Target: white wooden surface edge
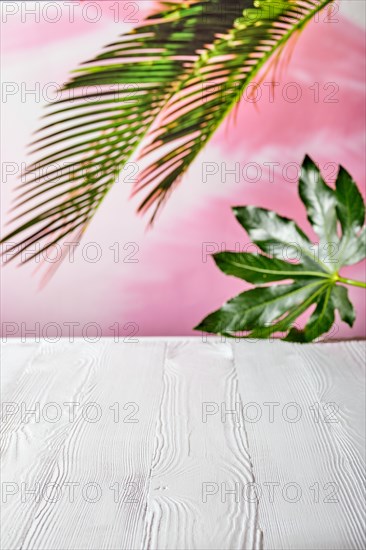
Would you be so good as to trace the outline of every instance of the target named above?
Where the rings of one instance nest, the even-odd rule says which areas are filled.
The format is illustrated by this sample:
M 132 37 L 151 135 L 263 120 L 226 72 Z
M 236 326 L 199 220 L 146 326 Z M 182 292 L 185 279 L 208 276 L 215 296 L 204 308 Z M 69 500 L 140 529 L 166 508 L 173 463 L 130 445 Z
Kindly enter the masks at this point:
M 104 549 L 148 550 L 263 549 L 365 549 L 365 342 L 330 343 L 301 346 L 279 342 L 236 343 L 196 338 L 140 338 L 136 344 L 103 339 L 97 343 L 61 341 L 54 343 L 11 340 L 2 346 L 2 476 L 1 549 L 75 550 Z M 34 409 L 36 413 L 27 415 L 25 409 Z

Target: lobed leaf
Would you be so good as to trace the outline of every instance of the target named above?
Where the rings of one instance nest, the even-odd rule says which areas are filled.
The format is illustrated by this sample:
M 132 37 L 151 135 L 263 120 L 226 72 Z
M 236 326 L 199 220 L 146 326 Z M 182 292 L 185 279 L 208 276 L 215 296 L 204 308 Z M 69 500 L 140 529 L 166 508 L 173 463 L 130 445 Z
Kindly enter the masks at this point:
M 222 252 L 213 255 L 216 264 L 225 274 L 234 276 L 245 280 L 254 284 L 261 284 L 288 279 L 302 279 L 318 277 L 328 278 L 327 274 L 316 271 L 306 271 L 303 265 L 292 263 L 258 254 L 246 253 Z
M 324 264 L 318 262 L 312 248 L 312 244 L 310 240 L 294 221 L 284 217 L 280 216 L 274 212 L 266 209 L 252 206 L 246 206 L 242 207 L 234 207 L 233 211 L 238 221 L 244 228 L 253 242 L 262 250 L 266 253 L 276 258 L 285 259 L 297 259 L 307 268 L 318 271 L 329 272 L 329 268 Z
M 299 183 L 299 194 L 306 208 L 309 222 L 311 223 L 316 233 L 320 237 L 319 247 L 320 255 L 327 254 L 327 245 L 332 244 L 338 246 L 339 242 L 337 231 L 337 210 L 336 212 L 337 201 L 335 193 L 324 181 L 318 168 L 308 155 L 306 156 L 302 165 Z
M 338 285 L 334 285 L 332 289 L 331 299 L 333 304 L 334 309 L 338 310 L 339 313 L 342 320 L 348 324 L 351 328 L 353 326 L 356 316 L 354 308 L 348 297 L 348 290 L 343 286 Z
M 355 182 L 350 174 L 341 166 L 340 166 L 336 182 L 336 206 L 338 216 L 344 236 L 349 233 L 357 235 L 363 226 L 365 221 L 365 207 L 362 196 Z
M 259 287 L 242 293 L 225 303 L 222 307 L 205 318 L 195 329 L 211 333 L 216 333 L 234 336 L 238 332 L 264 329 L 268 330 L 271 323 L 277 320 L 291 308 L 295 306 L 300 306 L 305 300 L 314 299 L 317 294 L 324 284 L 321 280 L 315 281 L 313 280 L 306 283 L 297 282 L 290 285 L 280 285 L 264 287 Z
M 342 229 L 342 236 L 339 253 L 339 267 L 346 265 L 351 265 L 360 261 L 366 257 L 366 229 L 364 225 L 365 217 L 365 206 L 361 195 L 351 175 L 342 167 L 340 167 L 337 178 L 335 195 L 337 203 L 337 213 Z
M 339 172 L 335 190 L 326 185 L 315 163 L 307 155 L 303 162 L 299 184 L 299 194 L 307 210 L 308 218 L 325 249 L 339 241 L 337 230 L 338 221 L 342 228 L 341 253 L 332 271 L 325 263 L 325 258 L 317 258 L 309 253 L 314 248 L 308 238 L 294 221 L 262 208 L 251 206 L 233 207 L 234 214 L 253 242 L 267 255 L 247 253 L 224 252 L 213 255 L 216 264 L 225 274 L 235 276 L 257 285 L 289 279 L 294 283 L 280 286 L 260 286 L 242 293 L 225 303 L 222 308 L 207 316 L 195 329 L 232 336 L 242 336 L 248 338 L 267 338 L 273 334 L 282 333 L 285 341 L 305 343 L 310 342 L 329 331 L 334 323 L 336 309 L 342 320 L 352 326 L 355 319 L 355 312 L 346 288 L 336 283 L 366 285 L 366 284 L 342 278 L 338 273 L 339 265 L 354 263 L 365 256 L 365 226 L 361 229 L 365 215 L 363 199 L 351 177 L 342 167 Z M 311 307 L 315 307 L 303 329 L 293 326 L 298 317 Z M 290 252 L 300 253 L 296 263 L 283 260 Z

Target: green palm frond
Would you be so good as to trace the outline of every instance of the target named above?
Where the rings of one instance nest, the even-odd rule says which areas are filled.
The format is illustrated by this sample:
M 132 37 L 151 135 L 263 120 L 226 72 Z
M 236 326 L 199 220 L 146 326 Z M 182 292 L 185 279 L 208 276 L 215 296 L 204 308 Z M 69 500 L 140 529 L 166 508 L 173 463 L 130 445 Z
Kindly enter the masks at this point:
M 27 262 L 68 235 L 79 238 L 122 169 L 146 137 L 151 137 L 144 154 L 170 146 L 169 150 L 142 173 L 137 190 L 152 186 L 140 209 L 155 206 L 154 216 L 180 176 L 187 168 L 237 101 L 238 90 L 243 90 L 273 54 L 280 51 L 287 41 L 317 12 L 332 0 L 254 0 L 173 0 L 161 3 L 161 10 L 148 18 L 144 25 L 121 37 L 94 59 L 85 63 L 63 90 L 63 97 L 54 103 L 33 145 L 33 153 L 40 157 L 26 169 L 26 181 L 19 186 L 20 193 L 15 207 L 20 213 L 11 221 L 20 224 L 2 239 L 2 243 L 19 239 L 13 247 L 13 258 L 38 243 L 36 252 L 27 255 Z M 225 95 L 217 90 L 217 82 L 225 83 Z M 159 126 L 153 126 L 158 116 Z
M 143 154 L 147 154 L 165 147 L 170 146 L 168 151 L 146 168 L 139 180 L 138 190 L 151 186 L 153 187 L 142 203 L 140 210 L 155 207 L 153 218 L 171 190 L 214 133 L 226 116 L 240 100 L 247 86 L 259 72 L 267 61 L 274 56 L 276 52 L 280 53 L 291 37 L 295 36 L 316 13 L 329 2 L 316 0 L 257 0 L 254 7 L 244 10 L 243 16 L 235 21 L 233 28 L 226 34 L 215 41 L 196 62 L 191 73 L 181 85 L 181 93 L 173 96 L 165 107 L 160 129 L 156 132 L 150 144 L 144 149 Z

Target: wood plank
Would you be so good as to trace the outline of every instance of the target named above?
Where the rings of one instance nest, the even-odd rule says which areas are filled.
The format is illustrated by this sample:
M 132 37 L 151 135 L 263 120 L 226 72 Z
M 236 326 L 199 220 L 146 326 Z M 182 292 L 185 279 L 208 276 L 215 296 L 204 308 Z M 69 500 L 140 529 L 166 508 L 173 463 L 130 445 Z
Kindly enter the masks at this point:
M 231 345 L 211 342 L 203 343 L 199 339 L 168 344 L 164 373 L 164 387 L 157 427 L 155 447 L 153 458 L 143 548 L 151 550 L 164 549 L 184 550 L 197 549 L 252 549 L 260 547 L 261 534 L 257 527 L 257 504 L 237 498 L 237 494 L 225 494 L 225 489 L 234 490 L 253 481 L 245 431 L 239 428 L 234 415 L 228 414 L 222 419 L 219 412 L 221 402 L 226 403 L 228 409 L 235 409 L 239 399 Z M 203 411 L 214 413 L 203 417 Z
M 327 343 L 317 346 L 300 346 L 298 350 L 304 361 L 310 375 L 321 406 L 320 410 L 327 423 L 331 423 L 334 435 L 337 439 L 339 445 L 346 454 L 354 453 L 354 459 L 350 460 L 351 467 L 364 463 L 366 450 L 365 441 L 366 406 L 365 397 L 365 380 L 366 342 L 351 342 Z M 360 476 L 361 472 L 354 472 Z M 361 475 L 360 483 L 363 483 Z
M 7 401 L 7 394 L 11 394 L 22 372 L 27 366 L 40 347 L 40 344 L 32 340 L 28 340 L 23 342 L 19 339 L 5 339 L 1 343 L 1 397 L 2 401 Z
M 165 344 L 161 343 L 115 343 L 109 339 L 94 344 L 79 340 L 71 343 L 42 344 L 40 353 L 25 370 L 11 399 L 17 404 L 25 403 L 28 409 L 39 403 L 41 414 L 40 421 L 23 422 L 20 414 L 5 418 L 3 441 L 3 482 L 16 482 L 20 490 L 2 506 L 2 546 L 7 549 L 118 549 L 141 548 L 141 543 L 156 419 L 162 388 L 162 370 Z M 37 503 L 34 495 L 29 495 L 25 503 L 20 484 L 25 483 L 25 488 L 34 489 L 39 483 L 41 497 Z M 51 401 L 62 408 L 62 417 L 56 422 L 45 421 L 57 410 L 46 407 Z M 70 406 L 62 405 L 67 402 L 79 403 L 72 418 Z M 101 413 L 101 418 L 95 422 L 89 421 Z M 73 502 L 71 485 L 75 484 Z M 117 411 L 115 403 L 119 403 L 119 417 Z
M 263 531 L 263 549 L 360 549 L 366 547 L 364 522 L 364 493 L 361 481 L 362 459 L 361 447 L 364 433 L 361 415 L 364 408 L 364 362 L 362 358 L 363 343 L 296 346 L 280 342 L 242 342 L 234 344 L 235 359 L 241 397 L 246 405 L 244 415 L 255 479 L 261 492 L 258 510 L 258 522 Z M 336 423 L 329 421 L 329 410 L 322 407 L 330 401 L 336 401 L 340 408 L 340 415 Z M 276 483 L 271 495 L 268 483 Z M 273 417 L 268 413 L 273 407 Z
M 363 465 L 365 450 L 365 342 L 297 346 L 276 342 L 243 342 L 233 345 L 212 340 L 147 338 L 137 343 L 115 343 L 108 339 L 92 344 L 86 342 L 47 344 L 10 342 L 3 346 L 4 401 L 20 408 L 3 419 L 3 458 L 2 489 L 4 502 L 4 483 L 16 483 L 19 491 L 2 504 L 2 547 L 7 549 L 38 550 L 140 549 L 153 550 L 228 548 L 318 549 L 365 548 L 364 521 Z M 87 403 L 98 403 L 103 416 L 95 423 L 85 419 Z M 21 415 L 21 403 L 29 410 L 39 403 L 40 421 L 31 416 L 28 423 Z M 47 484 L 62 491 L 59 501 L 52 503 L 42 491 Z M 55 411 L 50 402 L 61 406 L 62 415 L 55 423 L 50 420 Z M 39 482 L 41 501 L 23 491 L 35 488 Z M 254 482 L 261 493 L 259 504 L 249 491 Z M 76 401 L 75 418 L 71 421 L 69 408 L 61 405 Z M 302 490 L 298 502 L 289 502 L 296 488 Z M 71 483 L 75 483 L 74 502 L 70 502 Z M 275 483 L 272 503 L 268 483 Z M 262 414 L 257 422 L 249 422 L 258 411 Z M 295 413 L 301 411 L 299 422 L 291 422 Z M 335 488 L 338 502 L 330 502 Z M 119 417 L 115 423 L 117 410 L 113 403 L 119 403 Z M 273 423 L 268 413 L 273 403 Z M 91 418 L 96 410 L 93 406 L 88 410 Z

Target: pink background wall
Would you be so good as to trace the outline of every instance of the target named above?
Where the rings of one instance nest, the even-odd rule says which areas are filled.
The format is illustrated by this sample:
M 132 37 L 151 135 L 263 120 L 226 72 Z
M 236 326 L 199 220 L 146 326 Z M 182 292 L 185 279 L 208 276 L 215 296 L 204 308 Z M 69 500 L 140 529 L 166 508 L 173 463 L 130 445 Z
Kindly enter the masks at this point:
M 364 193 L 365 175 L 365 85 L 365 31 L 339 12 L 334 23 L 311 22 L 298 41 L 291 62 L 284 72 L 273 102 L 269 101 L 269 87 L 261 86 L 262 96 L 255 106 L 246 100 L 241 101 L 236 122 L 232 119 L 228 120 L 195 162 L 169 201 L 153 229 L 146 230 L 147 219 L 136 216 L 135 211 L 141 197 L 130 200 L 131 184 L 119 182 L 112 189 L 86 233 L 73 262 L 66 260 L 48 284 L 40 290 L 40 274 L 35 263 L 21 267 L 11 264 L 2 269 L 2 319 L 3 337 L 12 332 L 17 336 L 39 323 L 38 332 L 69 334 L 70 322 L 75 325 L 75 334 L 96 334 L 96 327 L 86 325 L 94 322 L 105 336 L 111 336 L 118 326 L 121 336 L 137 331 L 139 335 L 186 335 L 201 318 L 248 285 L 222 275 L 203 254 L 207 243 L 213 243 L 210 250 L 231 249 L 248 244 L 248 238 L 232 216 L 230 205 L 253 204 L 273 209 L 286 216 L 294 217 L 305 230 L 309 229 L 303 209 L 298 199 L 295 168 L 287 163 L 300 164 L 305 152 L 318 162 L 330 182 L 334 181 L 335 165 L 341 163 L 350 171 Z M 2 25 L 2 69 L 3 73 L 2 132 L 2 161 L 18 165 L 27 162 L 26 147 L 32 133 L 38 126 L 43 107 L 53 92 L 46 83 L 66 81 L 69 71 L 131 26 L 126 22 L 114 22 L 113 2 L 99 2 L 103 13 L 96 23 L 89 21 L 97 15 L 95 8 L 83 14 L 83 3 L 76 2 L 74 22 L 68 21 L 68 8 L 61 1 L 62 16 L 59 22 L 49 22 L 58 15 L 52 9 L 36 23 L 34 16 L 20 13 L 7 16 L 7 23 Z M 350 296 L 357 308 L 358 317 L 354 329 L 340 323 L 332 333 L 334 337 L 365 337 L 365 291 L 351 287 Z M 2 219 L 5 223 L 17 177 L 5 175 L 3 167 L 2 188 Z M 360 280 L 365 277 L 365 263 L 344 270 L 344 274 Z M 221 162 L 230 170 L 237 164 L 247 175 L 235 183 L 235 176 L 224 173 Z M 218 163 L 216 174 L 203 181 L 204 163 Z M 152 3 L 144 1 L 139 3 L 139 12 L 132 17 L 140 20 Z M 97 249 L 87 243 L 96 243 L 102 256 L 98 262 L 88 261 Z M 297 89 L 301 98 L 296 102 L 286 101 L 283 96 L 287 90 L 292 98 Z M 247 166 L 250 162 L 259 164 L 261 175 L 257 182 L 254 167 Z M 135 263 L 122 261 L 136 248 Z M 36 96 L 25 92 L 37 87 L 41 93 Z M 276 163 L 272 183 L 269 163 Z M 315 101 L 315 88 L 319 88 L 319 102 Z M 57 328 L 47 327 L 47 323 L 55 323 Z M 120 251 L 119 260 L 115 255 L 118 246 Z

